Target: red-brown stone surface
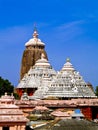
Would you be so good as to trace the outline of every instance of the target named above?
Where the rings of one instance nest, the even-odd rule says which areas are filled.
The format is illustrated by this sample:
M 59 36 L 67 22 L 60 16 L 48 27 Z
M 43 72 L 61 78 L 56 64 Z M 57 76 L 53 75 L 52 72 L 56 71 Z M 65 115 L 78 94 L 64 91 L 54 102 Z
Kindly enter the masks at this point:
M 21 80 L 26 72 L 27 73 L 31 66 L 33 66 L 37 60 L 41 58 L 41 56 L 42 52 L 44 54 L 46 59 L 49 59 L 47 57 L 46 50 L 45 52 L 44 48 L 38 49 L 40 48 L 31 48 L 29 49 L 25 49 L 23 53 L 21 64 L 20 77 Z

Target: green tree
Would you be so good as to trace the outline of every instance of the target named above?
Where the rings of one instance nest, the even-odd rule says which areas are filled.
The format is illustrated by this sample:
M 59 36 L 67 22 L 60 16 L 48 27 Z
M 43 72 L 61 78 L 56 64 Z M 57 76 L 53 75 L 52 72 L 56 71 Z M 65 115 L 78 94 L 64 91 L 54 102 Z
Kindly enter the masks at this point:
M 9 80 L 5 79 L 4 80 L 1 76 L 0 78 L 0 96 L 4 95 L 5 91 L 6 92 L 9 94 L 13 93 L 14 87 Z
M 96 86 L 95 93 L 97 97 L 98 95 L 98 86 Z

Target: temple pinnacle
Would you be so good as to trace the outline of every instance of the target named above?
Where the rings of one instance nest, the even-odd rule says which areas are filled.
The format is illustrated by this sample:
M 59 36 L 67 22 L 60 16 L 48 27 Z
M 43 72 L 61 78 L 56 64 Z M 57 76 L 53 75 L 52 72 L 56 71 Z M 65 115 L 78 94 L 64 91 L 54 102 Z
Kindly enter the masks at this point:
M 34 29 L 33 38 L 38 38 L 38 32 L 36 26 L 37 25 L 34 25 Z
M 70 58 L 68 58 L 67 57 L 66 62 L 70 62 Z

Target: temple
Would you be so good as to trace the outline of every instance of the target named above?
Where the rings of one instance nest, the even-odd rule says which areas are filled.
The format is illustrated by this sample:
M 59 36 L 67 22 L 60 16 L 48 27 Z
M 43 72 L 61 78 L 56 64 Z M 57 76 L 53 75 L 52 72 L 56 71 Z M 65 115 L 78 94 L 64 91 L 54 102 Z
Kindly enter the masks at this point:
M 15 100 L 15 105 L 19 106 L 19 107 L 24 113 L 24 115 L 30 119 L 30 121 L 32 129 L 36 128 L 34 127 L 40 124 L 36 125 L 36 121 L 40 120 L 41 121 L 46 118 L 47 114 L 45 111 L 45 113 L 41 113 L 38 111 L 41 110 L 48 109 L 49 111 L 53 111 L 51 114 L 57 118 L 70 118 L 70 114 L 76 109 L 80 109 L 81 112 L 85 118 L 85 119 L 90 120 L 95 120 L 97 123 L 98 115 L 98 110 L 97 112 L 98 106 L 98 99 L 95 95 L 93 88 L 91 84 L 86 82 L 80 73 L 76 69 L 71 62 L 69 58 L 63 57 L 67 59 L 66 60 L 64 64 L 60 70 L 56 71 L 52 66 L 48 59 L 47 54 L 45 50 L 45 44 L 38 38 L 38 34 L 37 29 L 34 29 L 33 38 L 32 38 L 25 44 L 26 48 L 23 54 L 21 68 L 20 79 L 19 83 L 16 88 L 16 90 L 20 97 L 20 100 Z M 48 117 L 47 118 L 49 122 L 50 115 L 50 112 Z M 32 124 L 32 121 L 35 122 L 35 124 Z M 36 113 L 39 113 L 37 116 Z M 74 121 L 73 118 L 72 121 Z
M 45 48 L 45 44 L 38 38 L 38 33 L 36 28 L 34 28 L 33 38 L 32 38 L 27 42 L 25 44 L 26 49 L 24 50 L 21 63 L 20 77 L 20 81 L 24 76 L 28 71 L 29 71 L 30 67 L 34 65 L 36 61 L 37 60 L 41 58 L 41 56 L 42 52 L 45 56 L 47 60 L 48 58 L 46 52 L 44 48 Z
M 56 76 L 56 72 L 52 67 L 48 61 L 45 57 L 45 56 L 42 52 L 41 59 L 37 60 L 34 66 L 31 66 L 30 71 L 29 69 L 28 73 L 26 73 L 20 82 L 17 87 L 17 90 L 20 96 L 23 96 L 21 95 L 25 92 L 27 92 L 29 96 L 32 96 L 33 94 L 40 98 L 41 98 L 42 95 L 43 97 L 43 92 L 47 90 L 45 89 L 48 89 L 48 87 L 50 84 L 50 83 L 55 76 Z M 37 94 L 37 93 L 38 90 L 38 93 L 41 93 L 39 94 Z M 40 95 L 40 97 L 38 96 Z M 35 93 L 36 91 L 36 94 Z
M 70 61 L 69 57 L 66 61 L 66 62 L 63 67 L 57 74 L 56 76 L 52 81 L 49 87 L 47 92 L 45 93 L 45 97 L 49 97 L 50 96 L 64 99 L 77 98 L 91 98 L 95 97 L 95 95 L 91 88 L 90 88 L 84 80 L 83 78 L 78 71 L 75 70 L 73 66 L 70 62 Z
M 4 96 L 1 96 L 0 101 L 0 130 L 25 130 L 26 124 L 29 120 L 25 117 L 23 113 L 19 108 L 19 107 L 14 104 L 14 100 L 15 100 L 13 95 L 9 96 L 6 92 Z
M 44 99 L 53 98 L 62 99 L 79 98 L 92 98 L 96 97 L 94 93 L 87 83 L 85 82 L 83 78 L 78 71 L 77 72 L 71 63 L 69 58 L 67 58 L 66 62 L 60 71 L 56 72 L 52 67 L 48 60 L 46 58 L 44 54 L 42 52 L 41 54 L 41 58 L 38 59 L 35 63 L 35 65 L 31 66 L 29 70 L 24 76 L 20 82 L 17 87 L 17 90 L 20 96 L 25 92 L 28 94 L 30 99 Z M 26 45 L 28 45 L 27 43 Z

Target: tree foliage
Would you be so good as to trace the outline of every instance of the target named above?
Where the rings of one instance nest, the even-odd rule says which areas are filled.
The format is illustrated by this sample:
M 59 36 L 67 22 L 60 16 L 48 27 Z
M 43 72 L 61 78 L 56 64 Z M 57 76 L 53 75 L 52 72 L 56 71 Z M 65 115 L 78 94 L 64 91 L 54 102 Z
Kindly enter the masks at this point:
M 98 86 L 96 86 L 95 93 L 97 97 L 98 95 Z
M 14 89 L 14 87 L 9 80 L 5 79 L 4 80 L 1 76 L 0 79 L 0 96 L 4 95 L 5 91 L 6 92 L 9 94 L 13 93 Z

